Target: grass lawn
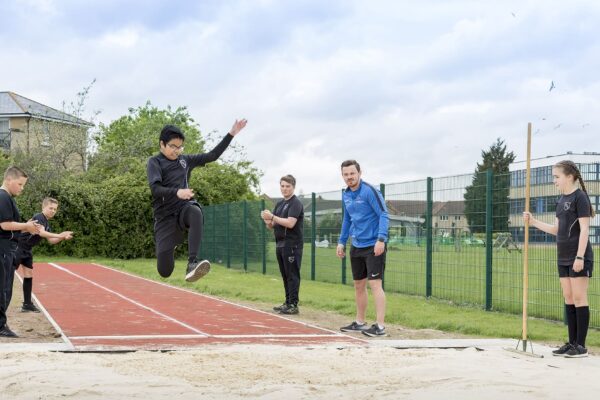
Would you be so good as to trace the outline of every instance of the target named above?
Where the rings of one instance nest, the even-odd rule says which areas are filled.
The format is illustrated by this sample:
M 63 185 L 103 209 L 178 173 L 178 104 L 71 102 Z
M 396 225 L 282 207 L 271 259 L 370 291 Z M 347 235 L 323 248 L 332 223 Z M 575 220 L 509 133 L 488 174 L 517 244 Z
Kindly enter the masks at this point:
M 484 247 L 463 245 L 459 250 L 452 245 L 436 245 L 432 254 L 432 296 L 458 304 L 484 307 L 486 303 L 486 263 Z M 530 245 L 529 256 L 529 315 L 537 317 L 562 321 L 564 306 L 556 268 L 556 252 L 555 245 Z M 385 286 L 387 292 L 426 296 L 426 254 L 424 246 L 404 245 L 387 251 Z M 505 249 L 493 249 L 493 256 L 491 296 L 492 300 L 492 310 L 520 314 L 522 309 L 523 255 L 515 250 L 510 252 Z M 336 257 L 334 248 L 317 248 L 315 256 L 315 280 L 339 284 L 343 282 L 342 262 Z M 204 256 L 214 262 L 226 264 L 228 257 L 233 268 L 243 269 L 243 252 L 241 248 L 232 249 L 229 256 L 224 248 L 212 248 Z M 593 278 L 590 282 L 589 295 L 592 326 L 600 327 L 600 282 Z M 262 249 L 248 248 L 247 271 L 261 273 L 263 269 Z M 273 243 L 268 241 L 266 251 L 266 261 L 264 266 L 267 274 L 279 275 Z M 311 248 L 306 244 L 302 264 L 302 278 L 308 281 L 311 277 Z M 351 284 L 352 280 L 349 261 L 346 270 L 346 283 Z

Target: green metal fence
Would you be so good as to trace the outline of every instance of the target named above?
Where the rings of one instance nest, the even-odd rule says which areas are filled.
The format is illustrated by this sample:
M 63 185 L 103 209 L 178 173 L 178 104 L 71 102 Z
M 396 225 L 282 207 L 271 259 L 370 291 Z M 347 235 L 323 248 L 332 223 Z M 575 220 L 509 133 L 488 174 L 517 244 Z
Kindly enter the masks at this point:
M 481 174 L 470 174 L 381 185 L 390 216 L 389 240 L 384 285 L 386 291 L 446 299 L 459 304 L 477 305 L 485 309 L 516 313 L 522 311 L 523 243 L 524 180 L 520 171 L 497 175 L 489 171 Z M 224 204 L 205 207 L 205 236 L 201 251 L 203 257 L 228 267 L 266 274 L 279 275 L 272 232 L 266 229 L 260 217 L 261 209 L 273 209 L 273 202 L 261 200 Z M 304 252 L 301 273 L 302 279 L 352 285 L 350 265 L 336 257 L 335 248 L 339 237 L 342 215 L 341 190 L 299 197 L 304 205 Z M 531 316 L 562 320 L 564 308 L 556 267 L 556 246 L 553 237 L 533 228 L 530 232 L 529 271 L 529 298 L 528 309 Z M 546 169 L 532 169 L 531 210 L 537 218 L 550 223 L 554 222 L 555 204 L 559 196 Z M 593 168 L 581 168 L 589 172 L 585 176 L 591 200 L 596 210 L 600 210 L 600 164 L 592 164 Z M 600 328 L 600 287 L 597 279 L 591 279 L 589 291 L 591 326 Z M 592 220 L 590 237 L 596 256 L 600 254 L 600 215 Z

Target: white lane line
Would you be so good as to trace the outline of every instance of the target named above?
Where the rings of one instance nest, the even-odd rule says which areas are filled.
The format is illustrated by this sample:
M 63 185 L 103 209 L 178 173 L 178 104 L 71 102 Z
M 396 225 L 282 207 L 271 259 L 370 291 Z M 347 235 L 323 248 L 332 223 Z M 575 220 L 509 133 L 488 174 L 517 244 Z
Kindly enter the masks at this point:
M 244 338 L 267 338 L 265 339 L 274 338 L 328 338 L 339 337 L 342 335 L 320 334 L 251 334 L 249 335 L 213 335 L 209 336 L 201 335 L 130 335 L 124 336 L 120 335 L 110 336 L 71 336 L 71 340 L 127 340 L 150 339 L 204 339 L 217 338 L 226 339 L 233 338 L 231 339 Z
M 45 308 L 34 293 L 32 293 L 32 297 L 35 301 L 40 309 L 56 331 L 60 334 L 62 339 L 65 343 L 71 350 L 74 349 L 74 346 L 58 324 L 52 317 Z M 23 279 L 15 270 L 15 274 L 23 284 Z
M 138 302 L 122 294 L 101 285 L 93 281 L 75 273 L 65 268 L 54 263 L 48 263 L 53 267 L 74 276 L 95 286 L 121 298 L 139 307 L 149 311 L 167 320 L 184 327 L 200 335 L 211 336 L 185 323 L 167 315 L 159 311 Z
M 334 335 L 344 337 L 365 343 L 370 343 L 370 341 L 365 339 L 359 338 L 332 330 L 314 325 L 309 323 L 299 321 L 279 315 L 257 309 L 247 306 L 235 303 L 216 297 L 202 293 L 200 293 L 187 289 L 176 286 L 174 286 L 161 282 L 156 281 L 113 268 L 92 262 L 91 264 L 116 272 L 149 282 L 185 292 L 235 306 L 250 310 L 276 318 L 278 318 L 315 329 L 322 331 L 328 332 Z

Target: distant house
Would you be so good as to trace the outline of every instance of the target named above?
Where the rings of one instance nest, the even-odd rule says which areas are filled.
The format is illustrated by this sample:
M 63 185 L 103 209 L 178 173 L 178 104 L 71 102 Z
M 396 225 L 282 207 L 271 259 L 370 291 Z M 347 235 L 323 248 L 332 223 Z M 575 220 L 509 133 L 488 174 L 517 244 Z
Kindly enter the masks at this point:
M 84 169 L 86 162 L 85 158 L 87 145 L 88 131 L 94 124 L 24 97 L 12 92 L 5 91 L 0 93 L 0 150 L 13 154 L 20 152 L 34 155 L 36 151 L 43 150 L 51 151 L 54 156 L 54 161 L 65 168 L 74 169 Z

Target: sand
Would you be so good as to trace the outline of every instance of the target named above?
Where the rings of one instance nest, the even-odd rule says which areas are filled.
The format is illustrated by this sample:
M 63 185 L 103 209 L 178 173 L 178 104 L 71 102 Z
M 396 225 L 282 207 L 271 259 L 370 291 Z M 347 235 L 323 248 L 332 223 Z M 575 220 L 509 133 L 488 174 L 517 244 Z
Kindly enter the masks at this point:
M 337 347 L 333 346 L 291 347 L 259 345 L 216 345 L 175 352 L 81 353 L 64 352 L 65 346 L 42 314 L 20 313 L 19 289 L 15 286 L 15 299 L 9 311 L 9 325 L 21 335 L 20 339 L 0 339 L 0 399 L 286 399 L 341 399 L 369 397 L 387 399 L 535 399 L 596 398 L 600 388 L 600 358 L 568 359 L 551 356 L 549 347 L 536 345 L 535 350 L 546 358 L 534 358 L 505 351 L 503 347 L 516 345 L 515 340 L 485 340 L 461 337 L 430 330 L 418 331 L 390 325 L 388 329 L 392 336 L 383 340 L 375 339 L 367 346 Z M 346 319 L 335 314 L 305 310 L 297 318 L 329 328 L 344 324 Z M 458 347 L 454 348 L 398 348 L 423 346 Z M 259 309 L 268 305 L 253 304 Z
M 289 347 L 256 345 L 212 346 L 195 350 L 171 352 L 139 352 L 120 354 L 66 353 L 29 349 L 11 350 L 0 344 L 0 398 L 7 399 L 285 399 L 339 399 L 369 397 L 388 399 L 408 398 L 413 399 L 563 399 L 575 395 L 580 399 L 596 399 L 600 384 L 594 377 L 600 376 L 600 360 L 595 357 L 584 359 L 566 359 L 549 356 L 549 348 L 539 348 L 547 357 L 540 359 L 510 353 L 495 344 L 484 350 L 471 349 L 399 349 L 389 346 L 335 348 L 331 347 Z

